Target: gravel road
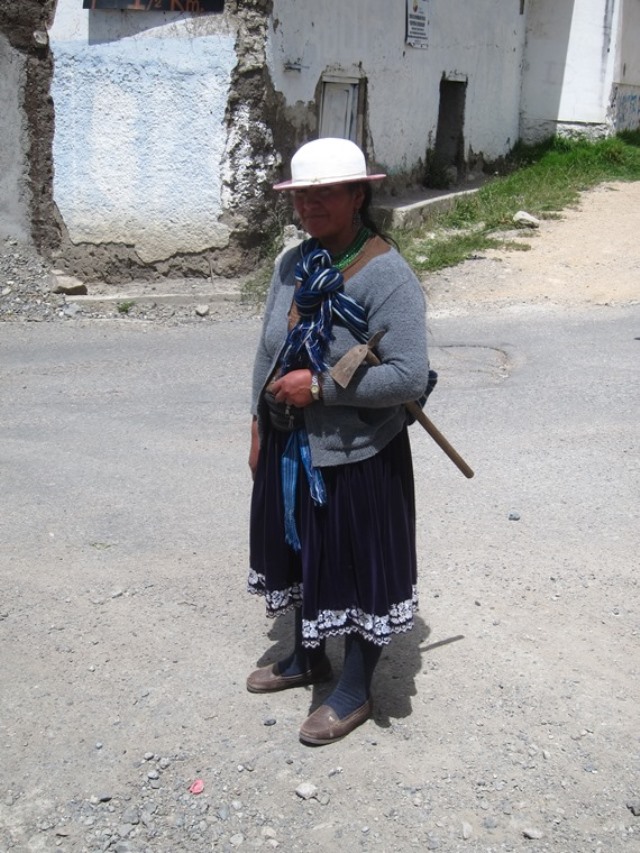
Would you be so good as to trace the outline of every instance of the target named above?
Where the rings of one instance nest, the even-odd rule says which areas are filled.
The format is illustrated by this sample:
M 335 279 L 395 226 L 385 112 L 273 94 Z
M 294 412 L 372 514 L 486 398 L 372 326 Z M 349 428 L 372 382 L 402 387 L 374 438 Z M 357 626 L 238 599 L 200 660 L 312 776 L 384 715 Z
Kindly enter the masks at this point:
M 266 623 L 261 602 L 246 595 L 248 477 L 248 384 L 260 318 L 239 303 L 195 303 L 140 305 L 124 313 L 112 305 L 72 308 L 73 296 L 53 293 L 49 269 L 25 247 L 10 242 L 0 248 L 0 465 L 3 483 L 0 625 L 0 851 L 164 853 L 267 849 L 473 852 L 590 853 L 640 850 L 640 796 L 638 531 L 640 286 L 640 184 L 615 184 L 585 194 L 579 207 L 528 235 L 530 252 L 494 252 L 428 278 L 432 359 L 441 379 L 428 413 L 477 472 L 467 481 L 425 435 L 412 430 L 417 483 L 421 609 L 415 630 L 387 647 L 374 680 L 375 717 L 342 742 L 314 750 L 297 742 L 297 728 L 327 687 L 254 697 L 243 686 L 252 667 L 278 658 L 291 638 L 285 619 Z M 328 644 L 334 668 L 340 668 L 340 643 Z

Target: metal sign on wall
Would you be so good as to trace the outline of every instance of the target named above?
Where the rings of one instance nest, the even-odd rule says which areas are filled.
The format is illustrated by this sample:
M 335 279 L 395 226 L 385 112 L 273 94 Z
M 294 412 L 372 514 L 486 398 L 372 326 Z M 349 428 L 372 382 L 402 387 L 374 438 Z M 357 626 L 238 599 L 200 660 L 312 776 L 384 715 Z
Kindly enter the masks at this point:
M 428 0 L 407 0 L 406 25 L 406 43 L 411 46 L 416 47 L 426 48 L 428 43 Z
M 100 9 L 114 9 L 138 11 L 154 11 L 187 12 L 195 13 L 202 12 L 222 12 L 224 8 L 224 0 L 83 0 L 83 8 L 95 10 Z

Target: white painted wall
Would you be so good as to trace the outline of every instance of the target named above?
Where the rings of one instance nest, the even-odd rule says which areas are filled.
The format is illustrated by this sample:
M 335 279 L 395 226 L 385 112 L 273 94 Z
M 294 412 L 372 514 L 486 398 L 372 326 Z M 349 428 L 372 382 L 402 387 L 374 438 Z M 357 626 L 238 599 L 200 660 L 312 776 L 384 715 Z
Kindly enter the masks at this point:
M 575 130 L 599 135 L 609 131 L 609 112 L 619 50 L 621 0 L 537 0 L 529 3 L 525 67 L 523 80 L 521 136 L 527 141 L 535 141 L 556 132 Z
M 620 29 L 620 55 L 617 79 L 622 84 L 629 86 L 640 86 L 640 0 L 622 0 L 622 11 Z
M 323 0 L 322 4 L 311 0 L 274 0 L 273 19 L 267 53 L 269 69 L 275 86 L 291 109 L 312 102 L 318 84 L 324 72 L 335 70 L 368 80 L 368 119 L 375 161 L 391 174 L 410 170 L 424 159 L 427 148 L 434 143 L 438 116 L 439 86 L 443 73 L 468 80 L 465 127 L 465 145 L 491 159 L 505 154 L 518 138 L 519 104 L 525 17 L 519 14 L 520 0 L 477 0 L 472 5 L 459 0 L 431 0 L 428 49 L 411 48 L 405 44 L 405 2 L 384 0 Z M 285 70 L 288 62 L 300 65 L 301 71 Z
M 27 137 L 22 106 L 25 83 L 25 56 L 14 49 L 6 38 L 0 33 L 0 238 L 11 237 L 27 241 L 30 236 L 29 217 L 29 190 L 26 159 Z
M 54 149 L 54 198 L 73 242 L 114 243 L 132 245 L 143 262 L 163 260 L 177 253 L 190 253 L 227 245 L 228 228 L 218 220 L 222 212 L 222 169 L 227 135 L 224 120 L 231 74 L 236 62 L 234 30 L 223 15 L 188 16 L 156 12 L 91 11 L 82 9 L 80 0 L 59 0 L 49 38 L 55 61 L 52 89 L 56 118 Z

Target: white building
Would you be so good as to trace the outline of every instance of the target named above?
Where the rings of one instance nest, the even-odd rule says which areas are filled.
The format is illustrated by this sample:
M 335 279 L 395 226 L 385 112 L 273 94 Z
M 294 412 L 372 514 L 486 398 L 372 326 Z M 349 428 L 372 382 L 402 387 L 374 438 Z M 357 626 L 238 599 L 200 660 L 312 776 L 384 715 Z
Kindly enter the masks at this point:
M 0 97 L 8 117 L 0 132 L 1 191 L 10 203 L 0 201 L 0 234 L 28 231 L 30 222 L 51 221 L 57 227 L 37 232 L 44 249 L 57 250 L 58 264 L 85 275 L 120 279 L 125 275 L 234 273 L 248 266 L 282 210 L 269 188 L 298 144 L 320 135 L 350 136 L 364 147 L 372 164 L 390 174 L 389 189 L 423 182 L 427 168 L 453 166 L 460 170 L 504 157 L 520 137 L 530 142 L 555 132 L 578 131 L 604 133 L 640 125 L 640 59 L 635 46 L 640 30 L 640 0 L 428 0 L 225 0 L 223 12 L 146 11 L 147 0 L 94 0 L 93 5 L 130 5 L 131 9 L 82 8 L 82 0 L 56 0 L 48 26 L 48 55 L 55 124 L 29 115 L 27 52 L 42 59 L 42 45 L 17 44 L 6 36 L 8 24 L 0 10 Z M 33 186 L 34 167 L 25 154 L 35 138 L 50 140 L 53 178 L 43 169 L 44 190 Z M 168 8 L 196 9 L 206 0 L 160 0 Z
M 596 136 L 640 127 L 640 52 L 637 45 L 640 32 L 640 0 L 529 0 L 526 45 L 522 82 L 522 105 L 520 135 L 526 141 L 535 141 L 557 133 L 579 133 Z

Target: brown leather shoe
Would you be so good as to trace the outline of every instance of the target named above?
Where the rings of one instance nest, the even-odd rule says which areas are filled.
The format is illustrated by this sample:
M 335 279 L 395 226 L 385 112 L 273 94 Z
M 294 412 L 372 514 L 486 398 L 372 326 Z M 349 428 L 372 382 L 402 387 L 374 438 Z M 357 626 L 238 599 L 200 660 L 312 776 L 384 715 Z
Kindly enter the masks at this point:
M 323 745 L 331 743 L 344 737 L 364 722 L 371 716 L 373 709 L 372 701 L 370 699 L 344 719 L 339 719 L 334 711 L 329 705 L 323 704 L 305 720 L 300 730 L 300 740 L 304 743 L 314 745 Z
M 277 669 L 277 663 L 257 669 L 248 676 L 246 684 L 248 691 L 254 693 L 272 692 L 329 681 L 332 677 L 331 665 L 328 658 L 324 658 L 318 665 L 303 673 L 291 676 L 282 676 Z

